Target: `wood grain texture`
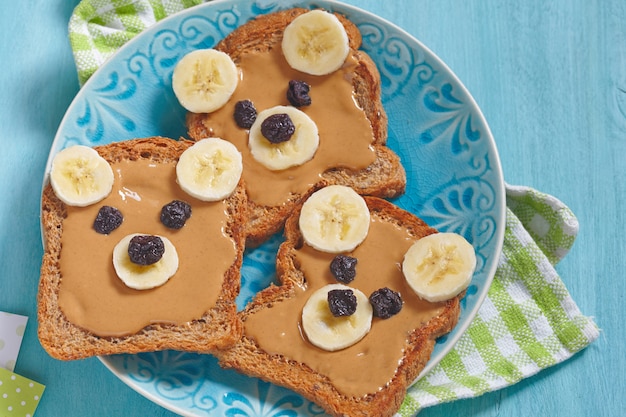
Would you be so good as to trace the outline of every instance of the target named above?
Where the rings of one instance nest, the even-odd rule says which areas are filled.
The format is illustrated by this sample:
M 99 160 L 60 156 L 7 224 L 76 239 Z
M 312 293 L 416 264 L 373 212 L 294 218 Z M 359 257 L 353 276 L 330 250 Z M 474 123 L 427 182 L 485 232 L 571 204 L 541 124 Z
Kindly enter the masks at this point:
M 577 416 L 622 414 L 626 395 L 625 306 L 626 155 L 626 2 L 620 0 L 504 1 L 405 0 L 399 1 L 348 0 L 353 4 L 387 19 L 414 35 L 444 60 L 461 79 L 481 107 L 497 141 L 506 180 L 512 184 L 528 185 L 558 197 L 576 213 L 582 229 L 570 254 L 556 267 L 583 313 L 594 317 L 603 332 L 597 341 L 570 360 L 511 387 L 473 399 L 423 409 L 420 416 L 524 416 L 534 415 Z M 62 116 L 79 88 L 67 36 L 67 23 L 77 0 L 38 0 L 27 2 L 4 2 L 0 16 L 0 58 L 5 65 L 0 80 L 0 125 L 3 129 L 0 163 L 0 229 L 0 309 L 30 316 L 16 371 L 47 386 L 36 416 L 174 416 L 140 396 L 114 377 L 97 359 L 62 364 L 47 356 L 36 339 L 35 298 L 42 249 L 39 231 L 39 191 L 48 151 Z

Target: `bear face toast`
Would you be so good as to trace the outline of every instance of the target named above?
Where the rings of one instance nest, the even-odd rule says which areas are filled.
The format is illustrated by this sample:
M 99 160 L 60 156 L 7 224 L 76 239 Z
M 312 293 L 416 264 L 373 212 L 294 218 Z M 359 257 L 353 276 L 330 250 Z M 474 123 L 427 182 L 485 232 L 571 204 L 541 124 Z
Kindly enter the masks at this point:
M 243 256 L 246 197 L 243 184 L 239 181 L 230 195 L 222 200 L 209 202 L 192 197 L 181 189 L 177 181 L 176 168 L 181 155 L 192 147 L 195 142 L 153 137 L 113 143 L 91 149 L 111 167 L 113 182 L 105 198 L 82 207 L 66 204 L 57 195 L 51 184 L 47 185 L 42 195 L 42 220 L 45 246 L 38 297 L 38 333 L 42 346 L 55 358 L 68 360 L 100 355 L 172 349 L 200 352 L 208 352 L 231 345 L 241 332 L 241 325 L 237 318 L 235 301 L 240 285 L 240 269 Z M 134 234 L 160 236 L 174 247 L 178 258 L 177 270 L 166 282 L 149 289 L 138 289 L 122 279 L 124 275 L 139 282 L 144 279 L 137 270 L 154 266 L 122 265 L 123 272 L 116 271 L 116 260 L 129 258 L 112 254 L 121 241 Z M 99 233 L 93 228 L 103 206 L 116 209 L 124 218 L 120 221 L 110 220 L 100 223 Z M 177 207 L 171 201 L 185 201 L 191 214 L 177 219 Z M 165 244 L 165 253 L 155 265 L 169 260 Z M 69 197 L 59 192 L 65 200 Z
M 242 153 L 244 164 L 243 174 L 249 197 L 249 221 L 246 227 L 247 243 L 252 246 L 260 243 L 283 227 L 285 219 L 310 191 L 322 185 L 341 184 L 350 186 L 363 195 L 372 195 L 386 198 L 399 195 L 405 191 L 406 175 L 397 155 L 386 146 L 387 134 L 387 118 L 381 102 L 380 77 L 375 65 L 367 54 L 358 50 L 362 38 L 357 27 L 343 16 L 336 16 L 346 35 L 346 57 L 339 68 L 322 75 L 312 74 L 292 68 L 286 57 L 284 39 L 293 39 L 295 35 L 284 36 L 285 32 L 297 18 L 311 14 L 309 10 L 296 8 L 261 16 L 241 26 L 216 45 L 215 49 L 228 55 L 239 70 L 240 79 L 230 99 L 220 109 L 207 113 L 189 112 L 187 116 L 188 135 L 195 141 L 210 136 L 219 136 L 234 143 Z M 280 106 L 296 108 L 310 117 L 319 131 L 319 145 L 313 157 L 300 165 L 277 170 L 269 169 L 254 156 L 249 145 L 254 127 L 239 127 L 233 117 L 237 103 L 245 100 L 251 102 L 258 113 Z M 310 104 L 289 98 L 290 82 L 305 82 Z
M 285 240 L 279 249 L 277 257 L 277 274 L 280 285 L 263 289 L 240 314 L 244 325 L 243 336 L 237 345 L 218 354 L 220 365 L 287 387 L 316 403 L 333 416 L 392 416 L 401 405 L 408 387 L 416 378 L 429 360 L 436 338 L 448 332 L 456 325 L 460 312 L 459 304 L 465 289 L 457 290 L 446 301 L 428 302 L 414 292 L 402 271 L 403 258 L 410 248 L 425 237 L 440 234 L 414 215 L 380 198 L 364 197 L 369 216 L 367 235 L 355 248 L 339 253 L 354 260 L 341 266 L 333 265 L 338 254 L 326 252 L 312 247 L 302 219 L 303 205 L 299 205 L 285 225 Z M 329 309 L 335 315 L 332 303 L 342 304 L 340 293 L 338 301 L 331 301 L 330 292 L 334 289 L 354 291 L 357 306 L 352 317 L 330 317 Z M 369 297 L 374 311 L 370 315 L 371 324 L 364 334 L 349 334 L 368 318 L 358 310 Z M 376 293 L 394 293 L 401 299 L 400 306 L 374 300 Z M 318 292 L 328 290 L 328 305 L 317 298 Z M 465 273 L 471 275 L 474 267 L 468 263 Z M 348 228 L 362 228 L 355 221 Z M 352 269 L 352 273 L 345 274 L 338 270 Z M 326 228 L 332 234 L 333 226 Z

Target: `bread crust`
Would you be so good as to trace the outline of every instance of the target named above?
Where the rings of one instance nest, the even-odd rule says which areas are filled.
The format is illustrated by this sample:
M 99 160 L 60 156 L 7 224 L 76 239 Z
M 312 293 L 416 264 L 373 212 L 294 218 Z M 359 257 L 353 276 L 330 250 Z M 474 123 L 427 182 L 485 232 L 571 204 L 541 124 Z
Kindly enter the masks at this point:
M 461 294 L 445 303 L 443 313 L 433 318 L 423 326 L 415 329 L 407 336 L 403 357 L 392 380 L 384 387 L 374 393 L 365 393 L 360 397 L 350 397 L 341 393 L 327 377 L 316 372 L 305 363 L 301 363 L 284 356 L 268 354 L 252 339 L 244 334 L 241 339 L 234 347 L 218 353 L 220 365 L 291 389 L 319 405 L 328 413 L 334 416 L 393 416 L 399 408 L 406 394 L 407 389 L 423 370 L 430 357 L 436 339 L 452 330 L 457 323 L 460 312 L 460 300 L 465 294 Z M 280 246 L 277 257 L 277 275 L 280 285 L 273 285 L 258 293 L 251 303 L 240 314 L 243 322 L 256 313 L 295 295 L 295 287 L 304 285 L 304 276 L 296 261 L 295 251 L 304 243 L 297 224 L 301 206 L 286 220 L 285 231 L 285 242 Z M 385 200 L 374 197 L 364 197 L 372 215 L 380 221 L 391 222 L 405 229 L 416 239 L 438 232 L 417 217 Z
M 41 345 L 53 357 L 63 360 L 73 360 L 92 356 L 173 349 L 194 352 L 209 352 L 229 346 L 239 338 L 242 330 L 241 322 L 237 317 L 235 299 L 240 289 L 240 275 L 245 239 L 243 226 L 246 221 L 246 195 L 244 186 L 241 181 L 234 193 L 228 199 L 228 215 L 227 232 L 233 240 L 237 249 L 236 258 L 226 272 L 217 304 L 200 318 L 183 325 L 153 324 L 132 335 L 121 337 L 102 337 L 95 335 L 68 321 L 58 305 L 59 289 L 63 278 L 60 272 L 61 241 L 64 220 L 67 216 L 67 206 L 57 198 L 49 183 L 43 190 L 41 220 L 43 228 L 44 249 L 37 301 L 38 307 L 38 334 Z M 122 161 L 148 160 L 158 163 L 177 161 L 181 153 L 195 142 L 185 140 L 176 140 L 159 137 L 152 137 L 113 143 L 95 148 L 102 157 L 111 163 Z
M 339 168 L 330 170 L 322 174 L 321 180 L 311 188 L 334 184 L 349 185 L 361 194 L 388 198 L 397 196 L 405 192 L 406 182 L 406 174 L 399 157 L 386 146 L 387 136 L 387 116 L 382 104 L 381 95 L 380 75 L 374 61 L 364 52 L 359 50 L 362 40 L 360 30 L 342 14 L 335 14 L 344 26 L 348 35 L 350 50 L 357 64 L 352 80 L 355 99 L 364 112 L 371 125 L 374 139 L 373 145 L 376 155 L 375 162 L 361 171 L 354 171 Z M 248 52 L 265 52 L 280 45 L 285 27 L 298 16 L 310 10 L 302 8 L 295 8 L 260 16 L 242 25 L 217 44 L 214 48 L 229 54 L 236 64 L 241 55 Z M 249 199 L 250 220 L 246 228 L 247 246 L 256 246 L 283 228 L 286 218 L 300 202 L 309 195 L 311 191 L 296 195 L 292 195 L 280 206 L 267 206 L 258 204 Z M 188 136 L 193 140 L 199 140 L 211 135 L 211 115 L 203 114 L 187 113 Z

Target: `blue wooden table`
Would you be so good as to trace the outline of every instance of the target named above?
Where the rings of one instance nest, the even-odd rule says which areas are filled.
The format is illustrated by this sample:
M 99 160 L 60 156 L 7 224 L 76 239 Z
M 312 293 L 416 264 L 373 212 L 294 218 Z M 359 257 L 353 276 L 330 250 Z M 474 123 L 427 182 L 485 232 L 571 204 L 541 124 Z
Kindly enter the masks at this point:
M 602 331 L 600 338 L 572 359 L 506 389 L 470 399 L 426 409 L 419 416 L 469 415 L 482 416 L 556 416 L 625 415 L 626 381 L 625 321 L 626 267 L 626 87 L 626 4 L 623 0 L 601 1 L 429 0 L 384 2 L 376 0 L 347 1 L 401 26 L 439 55 L 462 80 L 482 109 L 497 142 L 507 183 L 533 186 L 564 201 L 578 217 L 581 229 L 572 251 L 556 268 L 584 314 L 594 317 Z M 42 251 L 39 223 L 39 196 L 47 154 L 64 112 L 79 89 L 67 34 L 67 23 L 77 0 L 4 1 L 0 7 L 0 192 L 0 310 L 30 317 L 15 372 L 47 385 L 36 416 L 172 416 L 170 412 L 142 397 L 114 377 L 96 358 L 66 364 L 52 359 L 42 350 L 36 336 L 36 293 Z

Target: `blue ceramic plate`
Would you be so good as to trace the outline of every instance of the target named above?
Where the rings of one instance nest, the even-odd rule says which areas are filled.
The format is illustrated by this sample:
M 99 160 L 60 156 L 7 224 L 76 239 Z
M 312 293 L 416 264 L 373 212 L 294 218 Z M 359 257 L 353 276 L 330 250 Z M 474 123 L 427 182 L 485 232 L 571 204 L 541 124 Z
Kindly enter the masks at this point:
M 170 81 L 174 65 L 186 53 L 194 49 L 211 47 L 231 31 L 255 16 L 294 6 L 321 7 L 344 14 L 357 24 L 363 35 L 363 48 L 376 61 L 382 77 L 383 100 L 389 119 L 389 146 L 401 156 L 408 178 L 406 194 L 395 200 L 396 204 L 416 214 L 441 231 L 453 231 L 464 235 L 475 247 L 478 258 L 477 270 L 463 303 L 459 325 L 448 335 L 439 340 L 423 374 L 429 371 L 450 349 L 470 323 L 486 294 L 494 274 L 503 239 L 505 208 L 504 183 L 495 143 L 479 108 L 461 83 L 442 61 L 418 41 L 399 28 L 367 12 L 332 1 L 279 1 L 219 0 L 195 7 L 161 21 L 129 42 L 93 76 L 79 92 L 62 122 L 52 147 L 51 156 L 59 150 L 73 144 L 99 145 L 132 138 L 159 135 L 175 138 L 186 135 L 183 111 L 172 92 Z M 288 390 L 220 368 L 212 356 L 167 351 L 162 352 L 102 357 L 102 362 L 126 384 L 153 401 L 181 415 L 267 416 L 324 415 L 320 408 Z M 259 290 L 275 280 L 274 259 L 281 238 L 277 235 L 261 247 L 246 252 L 243 266 L 242 289 L 238 302 L 240 309 Z

